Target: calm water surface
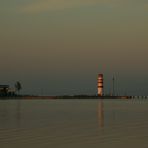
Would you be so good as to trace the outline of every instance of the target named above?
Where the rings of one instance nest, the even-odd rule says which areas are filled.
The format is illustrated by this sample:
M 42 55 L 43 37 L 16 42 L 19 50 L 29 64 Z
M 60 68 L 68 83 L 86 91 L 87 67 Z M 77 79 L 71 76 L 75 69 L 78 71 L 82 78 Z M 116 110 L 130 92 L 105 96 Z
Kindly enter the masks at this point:
M 98 100 L 96 99 L 90 100 L 84 100 L 0 100 L 0 148 L 57 148 L 99 148 L 113 148 L 117 147 L 124 148 L 148 148 L 148 100 Z

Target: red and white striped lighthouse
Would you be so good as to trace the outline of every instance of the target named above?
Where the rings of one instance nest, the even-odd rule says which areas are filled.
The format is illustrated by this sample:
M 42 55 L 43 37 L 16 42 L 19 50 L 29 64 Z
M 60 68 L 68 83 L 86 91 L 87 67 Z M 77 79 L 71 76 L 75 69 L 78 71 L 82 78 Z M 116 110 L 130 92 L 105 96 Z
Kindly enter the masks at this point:
M 103 74 L 98 74 L 98 96 L 103 96 Z

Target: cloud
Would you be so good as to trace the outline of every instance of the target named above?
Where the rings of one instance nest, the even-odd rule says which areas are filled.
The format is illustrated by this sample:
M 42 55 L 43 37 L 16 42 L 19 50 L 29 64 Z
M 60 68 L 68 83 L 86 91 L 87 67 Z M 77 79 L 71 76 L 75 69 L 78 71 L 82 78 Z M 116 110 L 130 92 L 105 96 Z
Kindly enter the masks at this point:
M 64 10 L 62 9 L 77 7 L 83 6 L 96 5 L 101 5 L 118 6 L 124 6 L 122 5 L 126 6 L 128 4 L 133 5 L 138 3 L 142 3 L 140 2 L 144 0 L 138 1 L 140 0 L 133 0 L 135 1 L 131 0 L 35 0 L 37 1 L 32 1 L 32 3 L 31 4 L 31 0 L 29 4 L 28 4 L 21 6 L 20 10 L 21 12 L 30 13 L 37 13 L 49 11 Z
M 63 10 L 63 9 L 76 7 L 85 6 L 100 4 L 112 4 L 110 3 L 115 2 L 119 0 L 36 0 L 36 2 L 33 2 L 29 4 L 25 4 L 27 5 L 21 7 L 20 9 L 22 12 L 31 13 L 38 13 L 46 11 Z
M 148 4 L 144 5 L 144 10 L 147 11 L 148 11 Z

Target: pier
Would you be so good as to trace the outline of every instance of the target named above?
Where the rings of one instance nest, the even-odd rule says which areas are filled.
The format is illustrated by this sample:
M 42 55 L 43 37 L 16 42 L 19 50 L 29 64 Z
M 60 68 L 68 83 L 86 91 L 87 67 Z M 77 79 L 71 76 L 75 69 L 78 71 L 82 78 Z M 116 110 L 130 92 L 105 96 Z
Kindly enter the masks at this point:
M 127 96 L 131 99 L 148 99 L 148 96 Z

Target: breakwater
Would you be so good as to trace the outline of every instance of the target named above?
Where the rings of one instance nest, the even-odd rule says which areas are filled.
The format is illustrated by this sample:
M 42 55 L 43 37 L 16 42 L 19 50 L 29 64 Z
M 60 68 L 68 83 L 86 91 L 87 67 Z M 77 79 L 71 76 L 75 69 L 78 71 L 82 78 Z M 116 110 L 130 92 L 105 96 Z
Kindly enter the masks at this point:
M 56 96 L 31 96 L 27 95 L 27 96 L 20 95 L 18 96 L 8 96 L 10 97 L 6 96 L 0 97 L 0 99 L 4 100 L 11 99 L 24 99 L 28 100 L 39 99 L 148 99 L 148 96 L 105 96 L 89 95 L 77 95 L 69 96 L 71 95 Z

